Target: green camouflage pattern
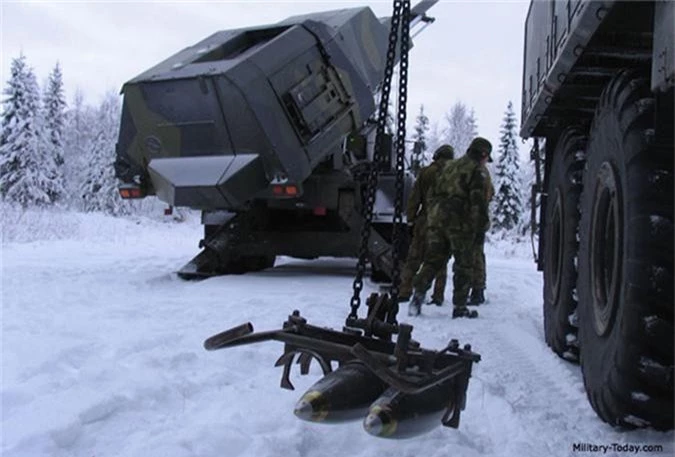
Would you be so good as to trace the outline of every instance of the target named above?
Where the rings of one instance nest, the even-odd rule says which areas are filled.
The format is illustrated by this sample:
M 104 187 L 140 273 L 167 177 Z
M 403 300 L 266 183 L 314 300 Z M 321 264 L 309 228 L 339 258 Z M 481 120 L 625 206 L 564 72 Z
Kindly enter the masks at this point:
M 471 157 L 465 155 L 461 158 L 453 161 L 446 162 L 437 179 L 430 198 L 431 202 L 428 217 L 428 224 L 446 228 L 451 232 L 470 234 L 484 232 L 489 228 L 488 206 L 486 190 L 486 181 L 489 175 L 485 167 Z
M 427 292 L 433 279 L 441 269 L 446 268 L 450 257 L 454 255 L 453 274 L 453 297 L 452 301 L 454 306 L 465 306 L 468 297 L 471 281 L 473 277 L 473 248 L 475 236 L 465 233 L 451 231 L 446 227 L 430 226 L 428 230 L 424 257 L 422 267 L 413 279 L 414 290 Z
M 437 159 L 428 166 L 423 168 L 418 175 L 408 200 L 406 212 L 408 223 L 413 223 L 416 225 L 420 223 L 426 225 L 426 218 L 427 208 L 431 202 L 431 198 L 436 179 L 440 171 L 446 162 L 444 159 Z
M 413 280 L 414 290 L 425 292 L 429 289 L 432 279 L 441 268 L 446 265 L 451 255 L 454 256 L 453 275 L 453 306 L 465 306 L 474 274 L 474 254 L 476 234 L 485 232 L 489 226 L 486 185 L 489 173 L 478 161 L 466 155 L 457 160 L 446 162 L 437 177 L 430 200 L 430 208 L 427 218 L 428 230 L 427 241 L 422 267 Z
M 471 289 L 486 289 L 486 265 L 484 249 L 484 243 L 474 245 L 473 256 L 473 275 L 471 283 Z M 495 192 L 489 171 L 484 167 L 486 178 L 486 196 L 488 203 L 493 197 Z
M 401 274 L 401 283 L 399 289 L 399 296 L 404 297 L 408 297 L 412 295 L 413 283 L 413 278 L 418 271 L 424 260 L 424 256 L 427 243 L 428 234 L 426 228 L 422 225 L 418 226 L 416 225 L 413 232 L 413 236 L 410 244 L 407 257 L 406 262 Z M 431 300 L 441 302 L 445 300 L 445 290 L 447 283 L 447 260 L 437 271 L 435 275 L 431 277 L 434 285 Z
M 473 263 L 473 273 L 471 283 L 471 289 L 477 290 L 478 289 L 486 289 L 486 264 L 484 250 L 484 243 L 474 244 L 472 255 Z
M 416 180 L 407 204 L 407 221 L 414 224 L 413 234 L 407 256 L 405 265 L 402 271 L 399 293 L 401 297 L 409 297 L 412 293 L 412 282 L 423 261 L 427 237 L 426 209 L 430 202 L 431 193 L 436 179 L 446 160 L 447 159 L 439 158 L 421 170 Z M 435 276 L 434 289 L 431 300 L 443 302 L 447 280 L 447 265 L 444 264 L 437 272 Z

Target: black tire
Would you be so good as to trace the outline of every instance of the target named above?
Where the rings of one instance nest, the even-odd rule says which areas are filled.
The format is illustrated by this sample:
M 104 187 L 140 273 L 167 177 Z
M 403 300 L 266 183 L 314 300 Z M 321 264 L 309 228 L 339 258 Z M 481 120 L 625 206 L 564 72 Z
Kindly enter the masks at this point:
M 578 349 L 576 315 L 577 302 L 576 293 L 577 271 L 576 262 L 578 246 L 579 201 L 586 143 L 586 135 L 580 130 L 573 127 L 565 130 L 559 138 L 554 151 L 547 187 L 546 220 L 544 271 L 544 328 L 546 341 L 553 351 L 565 359 L 571 361 L 578 361 L 579 353 Z
M 632 72 L 622 72 L 610 82 L 603 92 L 595 115 L 588 145 L 581 206 L 578 292 L 579 296 L 579 338 L 583 378 L 590 403 L 601 418 L 610 424 L 630 428 L 648 426 L 661 430 L 673 429 L 673 152 L 672 129 L 664 145 L 655 144 L 654 101 L 649 90 L 649 79 Z

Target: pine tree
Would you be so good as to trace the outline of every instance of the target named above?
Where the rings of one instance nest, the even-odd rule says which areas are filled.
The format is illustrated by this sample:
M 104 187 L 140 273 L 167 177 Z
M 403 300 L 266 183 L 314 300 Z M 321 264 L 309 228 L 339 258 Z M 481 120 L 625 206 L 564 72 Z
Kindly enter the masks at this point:
M 427 136 L 430 129 L 429 122 L 429 118 L 424 113 L 424 105 L 420 105 L 420 110 L 418 116 L 416 117 L 416 121 L 412 138 L 416 145 L 418 144 L 417 149 L 414 153 L 411 162 L 411 169 L 416 172 L 419 168 L 425 164 L 425 153 L 427 150 Z
M 129 212 L 129 207 L 120 197 L 117 188 L 117 180 L 114 173 L 115 145 L 119 128 L 120 110 L 120 104 L 119 97 L 113 92 L 109 92 L 105 97 L 96 114 L 95 127 L 95 134 L 87 157 L 88 163 L 81 190 L 84 211 L 101 211 L 115 215 L 125 214 Z
M 7 98 L 3 99 L 2 130 L 0 137 L 0 194 L 8 201 L 17 203 L 24 208 L 33 205 L 46 205 L 51 203 L 54 189 L 52 172 L 54 168 L 51 159 L 45 156 L 40 111 L 39 89 L 33 70 L 27 66 L 24 54 L 12 60 L 9 80 L 3 93 Z
M 62 200 L 66 191 L 64 179 L 65 168 L 64 163 L 64 145 L 65 111 L 66 104 L 63 93 L 63 85 L 61 69 L 58 62 L 49 77 L 48 83 L 43 96 L 43 112 L 45 132 L 45 153 L 47 157 L 50 157 L 54 164 L 53 175 L 53 189 L 50 199 L 54 202 Z
M 509 101 L 501 129 L 501 134 L 496 171 L 496 182 L 497 182 L 492 226 L 494 230 L 512 230 L 518 226 L 522 213 L 522 209 L 519 155 L 517 140 L 517 124 L 513 104 Z

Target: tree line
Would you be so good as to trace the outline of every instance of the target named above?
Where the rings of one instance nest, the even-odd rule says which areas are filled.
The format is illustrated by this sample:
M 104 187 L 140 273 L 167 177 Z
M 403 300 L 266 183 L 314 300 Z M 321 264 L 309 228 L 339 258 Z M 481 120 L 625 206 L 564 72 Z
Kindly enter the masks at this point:
M 122 200 L 117 191 L 117 181 L 114 175 L 115 146 L 119 127 L 121 109 L 119 96 L 113 91 L 108 92 L 97 107 L 85 103 L 82 93 L 77 91 L 70 106 L 65 101 L 62 69 L 57 62 L 41 92 L 35 75 L 24 54 L 12 60 L 10 76 L 3 91 L 2 110 L 0 125 L 0 191 L 3 201 L 19 205 L 24 208 L 33 207 L 59 206 L 84 211 L 102 211 L 116 216 L 138 211 L 141 205 Z M 524 204 L 528 198 L 530 175 L 521 172 L 516 119 L 513 106 L 509 101 L 503 120 L 500 139 L 493 152 L 494 162 L 490 168 L 496 193 L 491 207 L 493 231 L 515 231 L 523 233 L 530 218 Z M 429 163 L 434 150 L 443 143 L 452 144 L 458 157 L 464 154 L 471 140 L 478 135 L 478 123 L 473 109 L 458 100 L 440 120 L 432 124 L 424 112 L 424 105 L 420 106 L 413 130 L 412 140 L 420 145 L 410 154 L 411 166 L 414 169 Z
M 24 208 L 58 206 L 85 211 L 101 211 L 115 215 L 130 213 L 135 208 L 120 198 L 114 174 L 115 147 L 121 109 L 119 98 L 113 91 L 109 91 L 97 107 L 87 105 L 81 92 L 76 92 L 71 106 L 67 105 L 64 95 L 63 73 L 57 62 L 48 78 L 43 91 L 39 87 L 35 73 L 23 54 L 11 61 L 10 76 L 3 91 L 2 108 L 0 123 L 0 194 L 4 202 L 19 205 Z

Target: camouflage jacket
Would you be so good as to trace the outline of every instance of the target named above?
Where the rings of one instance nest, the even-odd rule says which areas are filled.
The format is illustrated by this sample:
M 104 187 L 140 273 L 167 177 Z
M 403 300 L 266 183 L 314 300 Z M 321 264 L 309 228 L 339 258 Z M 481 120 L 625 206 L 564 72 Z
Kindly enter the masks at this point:
M 438 175 L 433 190 L 428 218 L 429 225 L 439 226 L 452 232 L 471 233 L 485 232 L 489 227 L 488 204 L 488 190 L 487 183 L 489 172 L 475 160 L 465 155 L 459 159 L 446 163 Z
M 430 203 L 429 201 L 438 173 L 447 160 L 443 159 L 438 159 L 426 167 L 421 169 L 417 177 L 407 204 L 407 221 L 410 223 L 423 223 L 426 219 L 427 208 Z

